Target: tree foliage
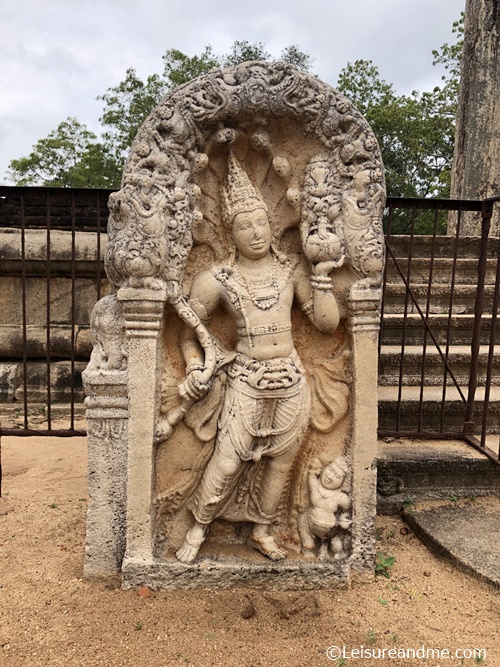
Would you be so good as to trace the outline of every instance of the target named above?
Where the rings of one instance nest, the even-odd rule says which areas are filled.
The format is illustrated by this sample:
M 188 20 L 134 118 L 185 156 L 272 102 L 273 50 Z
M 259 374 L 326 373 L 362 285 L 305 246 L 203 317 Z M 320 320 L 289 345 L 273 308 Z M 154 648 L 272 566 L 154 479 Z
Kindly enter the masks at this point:
M 368 120 L 379 142 L 386 171 L 388 190 L 392 196 L 442 197 L 448 195 L 454 144 L 454 126 L 456 111 L 456 92 L 448 85 L 435 87 L 433 91 L 420 93 L 416 90 L 410 95 L 398 95 L 391 84 L 382 79 L 376 66 L 370 61 L 359 60 L 343 69 L 338 80 L 338 90 L 346 95 Z
M 391 84 L 382 79 L 378 69 L 371 61 L 361 60 L 349 64 L 341 71 L 336 88 L 351 100 L 369 122 L 379 142 L 384 163 L 388 193 L 395 197 L 449 197 L 454 146 L 455 121 L 457 109 L 460 68 L 463 40 L 463 16 L 454 24 L 453 31 L 457 36 L 457 43 L 450 45 L 444 44 L 439 51 L 433 51 L 434 63 L 444 65 L 446 73 L 442 78 L 442 84 L 431 91 L 413 91 L 411 95 L 398 95 Z M 415 230 L 421 233 L 433 232 L 434 216 L 423 212 L 418 215 Z M 407 232 L 414 223 L 408 215 L 400 214 L 394 222 L 393 232 Z M 446 215 L 438 221 L 437 232 L 446 230 Z
M 71 187 L 119 187 L 125 159 L 134 137 L 147 116 L 157 105 L 165 94 L 216 67 L 234 66 L 248 60 L 271 60 L 271 56 L 260 41 L 252 44 L 245 40 L 234 42 L 229 52 L 221 56 L 216 55 L 209 44 L 199 55 L 189 56 L 176 49 L 168 49 L 163 57 L 163 74 L 152 74 L 142 81 L 134 68 L 127 69 L 125 77 L 118 85 L 108 88 L 104 94 L 97 98 L 103 102 L 103 111 L 100 120 L 103 130 L 100 139 L 75 118 L 69 118 L 64 121 L 45 138 L 38 141 L 28 156 L 12 160 L 6 175 L 18 185 L 37 185 Z M 311 68 L 313 59 L 293 44 L 283 50 L 281 60 L 292 63 L 304 72 Z
M 138 129 L 165 94 L 215 67 L 233 66 L 248 60 L 270 60 L 272 56 L 261 42 L 251 43 L 236 40 L 227 54 L 218 56 L 209 45 L 199 54 L 189 56 L 176 49 L 168 49 L 163 57 L 163 72 L 141 79 L 134 68 L 127 69 L 125 79 L 99 97 L 104 106 L 100 120 L 103 130 L 99 138 L 74 118 L 68 118 L 46 137 L 37 142 L 29 156 L 10 161 L 8 176 L 19 185 L 57 185 L 69 187 L 118 187 L 125 158 Z M 444 65 L 446 71 L 441 85 L 428 92 L 415 91 L 410 95 L 398 95 L 392 84 L 382 79 L 377 67 L 371 61 L 361 60 L 347 64 L 339 76 L 337 88 L 349 98 L 367 119 L 379 141 L 385 166 L 388 191 L 391 196 L 448 196 L 454 143 L 454 129 L 458 92 L 460 63 L 463 38 L 463 16 L 452 28 L 458 40 L 453 45 L 446 44 L 433 53 L 434 64 Z M 293 44 L 281 51 L 280 59 L 293 64 L 303 71 L 311 71 L 313 59 Z
M 117 187 L 117 163 L 115 157 L 105 143 L 98 141 L 97 137 L 75 118 L 69 118 L 62 122 L 45 138 L 38 141 L 28 156 L 12 160 L 9 166 L 8 176 L 16 181 L 16 185 L 41 185 L 57 187 Z
M 104 102 L 103 113 L 99 120 L 104 128 L 103 136 L 116 158 L 118 171 L 122 171 L 125 157 L 140 126 L 169 88 L 164 78 L 156 74 L 147 77 L 145 81 L 140 80 L 134 68 L 129 68 L 126 73 L 125 79 L 116 86 L 108 89 L 103 95 L 97 98 Z

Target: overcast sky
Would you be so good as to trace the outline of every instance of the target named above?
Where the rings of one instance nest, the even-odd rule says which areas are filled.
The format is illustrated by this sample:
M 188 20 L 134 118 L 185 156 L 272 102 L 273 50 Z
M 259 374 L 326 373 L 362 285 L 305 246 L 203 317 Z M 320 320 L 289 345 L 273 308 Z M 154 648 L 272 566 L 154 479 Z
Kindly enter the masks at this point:
M 464 8 L 466 0 L 255 0 L 245 3 L 234 0 L 59 0 L 25 0 L 21 3 L 3 1 L 0 13 L 0 183 L 11 159 L 27 155 L 36 141 L 44 137 L 68 116 L 74 116 L 98 134 L 102 106 L 96 97 L 121 81 L 128 67 L 134 67 L 141 77 L 163 70 L 161 57 L 167 48 L 176 48 L 192 56 L 210 43 L 218 55 L 227 52 L 235 40 L 261 41 L 276 58 L 286 45 L 295 44 L 314 58 L 313 71 L 324 81 L 335 86 L 340 71 L 347 63 L 360 59 L 372 60 L 378 67 L 383 78 L 393 83 L 399 93 L 430 89 L 439 82 L 442 71 L 432 65 L 432 50 L 453 39 L 452 24 Z

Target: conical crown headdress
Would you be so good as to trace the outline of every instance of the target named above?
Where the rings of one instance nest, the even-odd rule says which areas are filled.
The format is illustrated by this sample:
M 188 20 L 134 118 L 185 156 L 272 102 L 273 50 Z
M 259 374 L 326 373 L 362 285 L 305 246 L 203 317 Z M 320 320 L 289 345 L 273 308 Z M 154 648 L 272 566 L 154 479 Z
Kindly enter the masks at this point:
M 267 212 L 267 207 L 256 187 L 251 182 L 246 172 L 244 171 L 236 157 L 231 153 L 228 159 L 228 165 L 226 183 L 221 189 L 221 198 L 223 221 L 226 226 L 231 227 L 235 216 L 243 211 L 248 212 L 258 209 L 263 209 Z

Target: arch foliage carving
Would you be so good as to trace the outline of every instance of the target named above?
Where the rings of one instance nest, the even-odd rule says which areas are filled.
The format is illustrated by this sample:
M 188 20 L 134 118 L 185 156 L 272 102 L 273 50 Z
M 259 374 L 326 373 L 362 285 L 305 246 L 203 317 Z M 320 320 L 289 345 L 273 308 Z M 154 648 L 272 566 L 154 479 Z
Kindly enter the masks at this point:
M 284 63 L 249 62 L 227 70 L 215 70 L 181 87 L 166 97 L 147 119 L 135 139 L 124 171 L 121 190 L 110 197 L 109 243 L 106 260 L 107 275 L 116 287 L 143 287 L 167 290 L 167 301 L 179 303 L 183 273 L 195 237 L 215 237 L 212 246 L 217 247 L 218 230 L 207 228 L 199 205 L 201 192 L 196 175 L 210 167 L 212 154 L 235 143 L 243 131 L 253 150 L 270 155 L 274 171 L 286 182 L 292 171 L 289 158 L 273 154 L 267 127 L 274 122 L 295 124 L 300 132 L 315 143 L 319 149 L 293 187 L 286 188 L 288 202 L 300 220 L 303 244 L 310 229 L 325 224 L 339 238 L 346 261 L 358 277 L 374 285 L 379 281 L 384 252 L 381 218 L 385 192 L 381 157 L 377 142 L 367 122 L 346 98 L 316 78 Z M 283 226 L 275 230 L 275 237 L 284 231 Z

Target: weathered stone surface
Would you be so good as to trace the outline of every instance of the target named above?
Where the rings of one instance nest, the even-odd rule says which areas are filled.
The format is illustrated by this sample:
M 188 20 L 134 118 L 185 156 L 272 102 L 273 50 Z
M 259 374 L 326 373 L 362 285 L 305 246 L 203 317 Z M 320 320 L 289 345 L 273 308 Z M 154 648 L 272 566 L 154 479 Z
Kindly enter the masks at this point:
M 404 431 L 413 430 L 419 422 L 419 415 L 421 410 L 421 428 L 426 431 L 433 432 L 440 432 L 442 422 L 444 426 L 444 432 L 459 433 L 463 431 L 466 406 L 455 386 L 447 386 L 443 403 L 443 388 L 439 386 L 424 386 L 422 394 L 422 407 L 420 407 L 421 390 L 419 386 L 403 386 L 401 398 L 399 402 L 399 387 L 394 386 L 380 386 L 378 391 L 379 427 L 382 431 L 394 429 L 396 424 Z M 488 433 L 495 434 L 500 433 L 500 387 L 492 386 L 489 393 L 488 428 Z M 479 386 L 476 391 L 473 417 L 474 425 L 474 433 L 480 433 L 484 410 L 485 387 Z M 461 391 L 466 399 L 468 395 L 468 386 L 461 386 Z
M 395 255 L 399 258 L 407 258 L 410 253 L 410 244 L 412 248 L 412 256 L 416 258 L 453 258 L 456 250 L 457 258 L 464 259 L 471 258 L 477 261 L 481 245 L 481 239 L 477 237 L 467 236 L 456 238 L 448 236 L 417 235 L 413 236 L 407 235 L 391 235 L 388 241 Z M 486 245 L 486 258 L 498 258 L 498 239 L 490 238 Z M 479 222 L 480 215 L 476 214 Z
M 499 498 L 485 498 L 470 502 L 450 502 L 443 504 L 422 504 L 403 513 L 405 520 L 419 538 L 433 551 L 449 558 L 461 569 L 487 582 L 496 588 L 500 588 L 500 563 L 498 557 L 500 546 L 500 532 L 498 525 L 500 502 Z
M 47 268 L 45 264 L 50 257 L 50 272 L 57 274 L 59 267 L 63 266 L 66 273 L 72 259 L 73 237 L 70 231 L 52 230 L 48 236 L 47 230 L 26 229 L 25 233 L 24 258 L 33 267 L 43 267 L 43 275 L 46 275 Z M 0 233 L 0 273 L 2 274 L 16 267 L 19 272 L 22 255 L 22 231 L 18 229 L 1 228 Z M 85 267 L 90 271 L 90 276 L 94 276 L 98 252 L 97 237 L 95 233 L 76 232 L 74 236 L 74 260 L 79 266 L 79 274 L 85 273 Z M 103 261 L 107 246 L 107 234 L 102 233 L 100 237 L 100 260 Z M 34 273 L 34 269 L 32 268 L 30 273 Z
M 416 441 L 393 438 L 386 442 L 380 439 L 378 444 L 377 481 L 377 512 L 383 514 L 398 514 L 407 504 L 438 499 L 447 499 L 451 496 L 458 498 L 466 498 L 493 495 L 500 496 L 500 478 L 497 467 L 483 454 L 461 441 Z
M 455 141 L 455 154 L 452 175 L 451 194 L 453 198 L 472 199 L 482 199 L 500 194 L 500 116 L 498 112 L 500 105 L 500 3 L 488 0 L 467 0 L 465 12 L 464 39 L 459 104 Z M 481 227 L 476 216 L 465 214 L 460 231 L 461 235 L 480 236 Z M 500 236 L 500 205 L 496 204 L 492 221 L 491 235 Z M 456 217 L 451 217 L 449 233 L 454 233 L 457 222 Z
M 403 338 L 403 325 L 405 329 L 405 342 L 409 345 L 423 345 L 425 333 L 425 329 L 421 317 L 418 313 L 407 313 L 406 319 L 403 313 L 384 313 L 381 332 L 383 345 L 401 345 Z M 474 323 L 474 313 L 469 313 L 448 315 L 449 314 L 432 314 L 430 324 L 434 336 L 437 342 L 442 345 L 448 340 L 451 345 L 470 345 Z M 480 340 L 481 345 L 489 344 L 491 333 L 492 313 L 484 313 L 481 319 Z M 427 332 L 426 340 L 428 345 L 432 340 Z
M 76 359 L 89 359 L 92 349 L 91 333 L 89 328 L 79 328 L 84 325 L 77 325 L 74 329 L 68 324 L 50 326 L 50 343 L 49 348 L 50 356 L 54 359 L 71 358 L 72 350 L 72 342 L 74 338 Z M 24 340 L 23 328 L 18 325 L 0 325 L 0 358 L 11 359 L 23 358 Z M 26 328 L 26 351 L 29 361 L 40 358 L 47 359 L 47 327 L 29 325 Z
M 26 277 L 26 309 L 28 326 L 46 326 L 48 317 L 53 324 L 67 324 L 71 322 L 72 308 L 72 292 L 71 275 L 64 277 L 57 277 L 50 280 L 50 312 L 48 316 L 47 311 L 47 287 L 45 278 Z M 22 281 L 20 277 L 10 276 L 0 276 L 0 302 L 1 316 L 0 323 L 22 325 L 23 320 L 22 297 Z M 88 325 L 90 321 L 90 316 L 97 297 L 96 280 L 91 278 L 80 278 L 75 282 L 75 325 Z
M 442 314 L 449 313 L 451 308 L 452 314 L 460 314 L 473 313 L 477 294 L 477 286 L 473 284 L 463 284 L 455 285 L 452 293 L 450 281 L 443 283 L 433 283 L 430 288 L 428 283 L 412 284 L 411 289 L 421 308 L 425 309 L 428 296 L 430 301 L 430 314 Z M 408 291 L 404 283 L 388 283 L 385 292 L 384 312 L 393 313 L 403 313 L 405 309 L 405 302 L 408 301 L 407 312 L 413 313 L 418 311 L 412 299 L 407 297 Z M 494 285 L 485 285 L 483 306 L 486 312 L 491 312 L 495 290 Z
M 114 419 L 125 420 L 127 432 L 109 436 L 109 450 L 126 451 L 127 464 L 120 471 L 119 519 L 110 530 L 109 453 L 100 461 L 103 483 L 92 482 L 85 572 L 90 577 L 122 571 L 126 585 L 156 588 L 176 586 L 253 584 L 304 588 L 341 583 L 373 573 L 374 546 L 377 347 L 384 248 L 381 218 L 384 202 L 383 176 L 379 148 L 367 123 L 347 100 L 321 82 L 282 63 L 246 63 L 233 69 L 210 72 L 166 97 L 140 129 L 127 162 L 120 191 L 111 197 L 106 271 L 117 295 L 100 300 L 91 319 L 95 346 L 84 378 L 90 419 L 94 420 L 89 445 L 98 465 L 99 433 Z M 109 390 L 111 379 L 122 387 L 125 375 L 127 404 Z M 256 566 L 256 550 L 269 559 Z
M 107 234 L 100 234 L 99 244 L 95 233 L 74 233 L 52 230 L 49 238 L 46 230 L 26 229 L 24 237 L 24 263 L 23 256 L 22 232 L 18 229 L 0 229 L 0 359 L 9 360 L 0 366 L 2 389 L 0 393 L 0 402 L 18 400 L 23 384 L 22 366 L 12 361 L 27 358 L 27 392 L 30 400 L 46 402 L 47 392 L 47 372 L 37 360 L 46 359 L 49 351 L 51 358 L 51 378 L 54 383 L 51 399 L 55 401 L 69 402 L 71 382 L 69 366 L 61 361 L 73 358 L 77 361 L 75 379 L 75 400 L 82 400 L 80 372 L 83 366 L 77 362 L 89 358 L 92 346 L 89 328 L 90 317 L 98 296 L 106 294 L 110 286 L 104 274 L 103 259 L 107 244 Z M 98 252 L 102 266 L 102 275 L 98 291 Z M 25 328 L 23 331 L 23 310 L 26 314 Z M 25 304 L 23 309 L 23 292 Z M 25 278 L 23 290 L 23 274 Z
M 248 558 L 240 559 L 230 556 L 225 558 L 215 554 L 209 557 L 200 559 L 193 565 L 187 566 L 174 559 L 159 561 L 150 564 L 142 562 L 128 561 L 124 567 L 122 576 L 124 588 L 136 588 L 142 585 L 147 585 L 154 590 L 161 589 L 190 589 L 203 588 L 207 589 L 246 588 L 269 590 L 307 590 L 337 588 L 347 588 L 350 580 L 349 570 L 345 562 L 311 563 L 304 561 L 270 563 L 270 562 L 249 563 Z
M 425 386 L 443 386 L 445 367 L 440 353 L 429 339 L 425 353 L 422 346 L 405 345 L 403 361 L 401 365 L 401 347 L 396 345 L 381 347 L 379 362 L 379 386 L 397 385 L 399 381 L 399 376 L 402 369 L 405 386 L 420 386 L 422 379 L 422 371 L 424 367 Z M 448 349 L 447 361 L 455 379 L 462 386 L 467 386 L 469 380 L 471 363 L 470 346 L 465 345 L 461 346 L 456 345 Z M 489 356 L 489 346 L 484 345 L 479 348 L 477 376 L 478 384 L 485 386 Z M 492 374 L 490 382 L 493 385 L 500 385 L 500 348 L 495 347 L 493 351 Z M 447 372 L 447 382 L 450 386 L 453 381 Z
M 46 404 L 48 400 L 48 387 L 50 387 L 50 396 L 52 401 L 65 403 L 70 401 L 72 383 L 73 383 L 75 402 L 82 402 L 84 397 L 81 374 L 86 365 L 86 361 L 76 361 L 74 365 L 74 373 L 72 377 L 71 361 L 54 361 L 50 367 L 50 383 L 48 378 L 47 363 L 39 361 L 35 361 L 27 364 L 26 382 L 27 386 L 27 397 L 29 402 Z M 0 403 L 22 402 L 24 397 L 24 368 L 22 362 L 0 362 Z

